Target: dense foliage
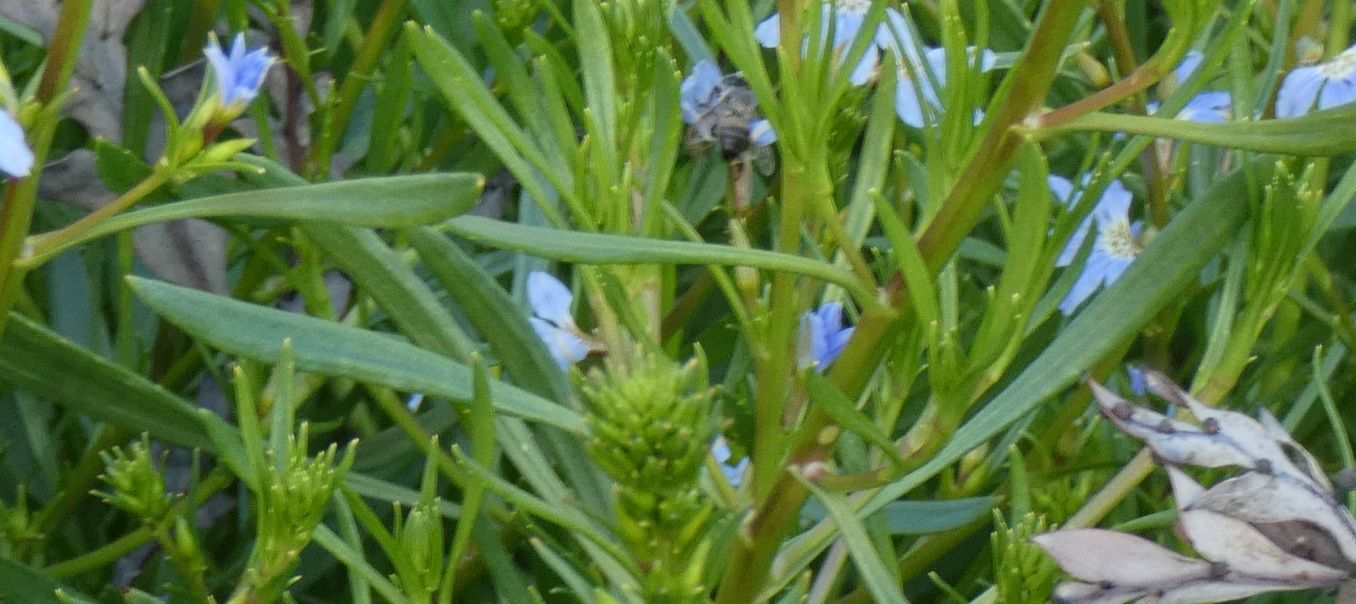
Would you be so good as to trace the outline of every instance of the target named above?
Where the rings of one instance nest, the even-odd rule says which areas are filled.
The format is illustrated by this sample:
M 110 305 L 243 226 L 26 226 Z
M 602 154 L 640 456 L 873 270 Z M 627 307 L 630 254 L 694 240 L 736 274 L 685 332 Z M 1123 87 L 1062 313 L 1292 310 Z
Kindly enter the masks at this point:
M 1356 532 L 1349 421 L 1353 388 L 1356 196 L 1356 61 L 1350 0 L 753 0 L 201 0 L 0 0 L 0 602 L 899 602 L 1354 601 Z

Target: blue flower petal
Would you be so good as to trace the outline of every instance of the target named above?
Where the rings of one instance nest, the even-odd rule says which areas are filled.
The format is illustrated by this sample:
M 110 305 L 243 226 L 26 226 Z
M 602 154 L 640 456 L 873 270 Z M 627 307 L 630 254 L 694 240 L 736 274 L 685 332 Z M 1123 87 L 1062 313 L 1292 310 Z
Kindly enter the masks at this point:
M 749 464 L 749 458 L 746 457 L 736 464 L 727 463 L 732 457 L 732 453 L 724 436 L 719 434 L 713 441 L 711 452 L 714 459 L 718 462 L 727 481 L 733 486 L 737 487 L 741 485 L 744 473 Z
M 1106 264 L 1109 259 L 1106 255 L 1094 249 L 1087 261 L 1082 272 L 1069 293 L 1059 306 L 1060 312 L 1066 316 L 1071 314 L 1089 297 L 1099 288 L 1103 281 L 1106 268 Z
M 1174 70 L 1173 74 L 1178 84 L 1185 82 L 1195 73 L 1203 59 L 1203 54 L 1194 50 L 1188 52 L 1178 67 Z
M 778 139 L 775 131 L 768 120 L 764 119 L 757 119 L 750 123 L 750 138 L 754 145 L 762 147 L 775 143 Z
M 568 329 L 574 326 L 571 309 L 573 296 L 569 289 L 552 275 L 539 271 L 533 271 L 527 276 L 526 291 L 529 304 L 536 316 L 546 320 L 558 327 Z
M 1350 103 L 1356 100 L 1356 78 L 1338 78 L 1327 80 L 1320 94 L 1318 104 L 1318 109 L 1326 109 Z
M 814 311 L 805 313 L 801 318 L 798 360 L 801 368 L 815 366 L 815 372 L 822 372 L 840 356 L 854 332 L 854 327 L 843 328 L 842 316 L 844 308 L 839 303 L 825 303 Z
M 218 98 L 222 106 L 229 109 L 238 109 L 255 98 L 274 59 L 265 46 L 248 52 L 243 34 L 237 34 L 229 51 L 224 54 L 215 36 L 211 37 L 208 46 L 204 48 L 204 54 L 211 67 L 216 81 Z
M 778 13 L 774 13 L 773 15 L 762 22 L 755 28 L 754 35 L 756 41 L 762 46 L 768 48 L 772 48 L 777 47 L 780 43 L 780 18 Z
M 917 64 L 921 63 L 920 52 L 921 45 L 919 45 L 913 35 L 913 30 L 908 20 L 897 10 L 890 8 L 886 11 L 886 21 L 877 32 L 876 43 L 880 48 L 890 50 L 898 57 L 905 57 L 910 63 Z
M 897 115 L 905 124 L 917 128 L 923 128 L 924 122 L 923 108 L 919 98 L 919 92 L 913 81 L 902 72 L 896 88 L 895 106 Z
M 19 124 L 8 112 L 0 110 L 0 171 L 12 177 L 25 177 L 29 175 L 34 161 L 34 155 L 26 141 L 25 134 Z
M 1319 67 L 1305 67 L 1296 69 L 1286 76 L 1278 93 L 1276 104 L 1276 117 L 1281 119 L 1298 117 L 1308 113 L 1314 104 L 1325 79 L 1322 75 Z
M 1231 96 L 1228 92 L 1220 91 L 1212 91 L 1199 94 L 1190 101 L 1177 116 L 1178 119 L 1203 123 L 1226 123 L 1232 115 L 1232 101 Z
M 838 10 L 835 16 L 834 27 L 834 49 L 838 51 L 845 51 L 852 43 L 860 31 L 865 19 L 865 13 L 851 10 Z M 825 4 L 823 9 L 824 17 L 823 23 L 827 25 L 831 10 L 830 5 Z
M 1133 196 L 1123 185 L 1119 180 L 1113 180 L 1109 185 L 1093 211 L 1094 216 L 1100 225 L 1106 225 L 1118 220 L 1124 220 L 1128 215 Z
M 572 365 L 587 357 L 591 347 L 575 334 L 551 324 L 544 320 L 534 317 L 527 318 L 540 339 L 545 343 L 548 350 L 561 368 L 566 370 Z
M 849 80 L 852 85 L 859 86 L 866 84 L 876 73 L 879 62 L 879 50 L 873 46 L 867 49 L 851 75 Z
M 720 68 L 710 60 L 702 60 L 694 66 L 691 74 L 682 82 L 680 90 L 680 100 L 683 121 L 690 124 L 694 122 L 710 108 L 715 99 L 717 88 L 723 77 Z

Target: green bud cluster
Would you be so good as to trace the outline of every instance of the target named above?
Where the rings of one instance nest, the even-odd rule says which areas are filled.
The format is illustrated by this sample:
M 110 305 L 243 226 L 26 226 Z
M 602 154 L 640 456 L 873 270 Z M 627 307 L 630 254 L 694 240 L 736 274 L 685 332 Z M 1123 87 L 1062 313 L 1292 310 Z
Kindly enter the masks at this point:
M 623 88 L 628 81 L 634 84 L 637 90 L 645 90 L 661 50 L 668 56 L 668 41 L 671 37 L 668 31 L 669 16 L 673 8 L 671 0 L 611 0 L 602 4 L 602 10 L 610 30 L 614 55 Z
M 396 523 L 394 533 L 402 551 L 408 556 L 417 585 L 407 585 L 407 590 L 416 595 L 429 596 L 437 591 L 441 577 L 444 554 L 444 538 L 442 522 L 434 498 L 433 502 L 423 501 L 416 502 L 402 522 L 399 507 L 396 511 Z
M 1094 473 L 1083 472 L 1076 478 L 1069 476 L 1047 482 L 1032 492 L 1032 506 L 1034 511 L 1054 525 L 1062 524 L 1082 507 L 1091 495 L 1094 483 L 1100 484 L 1100 481 L 1093 481 Z
M 116 447 L 100 453 L 105 465 L 105 472 L 99 476 L 112 492 L 94 491 L 96 495 L 106 503 L 134 515 L 149 525 L 157 525 L 166 519 L 173 503 L 167 493 L 164 479 L 152 460 L 148 435 L 143 435 L 142 439 L 126 449 Z
M 1058 575 L 1056 565 L 1039 547 L 1029 540 L 1032 536 L 1044 533 L 1051 529 L 1043 516 L 1029 512 L 1015 525 L 1010 528 L 996 509 L 994 513 L 996 530 L 991 534 L 995 583 L 998 594 L 997 601 L 1009 604 L 1041 604 L 1049 601 Z
M 18 487 L 14 505 L 9 505 L 0 500 L 0 558 L 17 559 L 21 557 L 19 553 L 26 551 L 32 546 L 42 541 L 44 535 L 34 526 L 36 518 L 29 509 L 26 485 L 21 483 Z
M 280 579 L 284 580 L 322 518 L 336 485 L 353 461 L 353 448 L 348 446 L 344 459 L 336 465 L 337 446 L 333 444 L 315 457 L 307 457 L 308 424 L 302 423 L 297 436 L 289 435 L 285 463 L 268 463 L 262 487 L 258 495 L 258 542 L 251 571 L 256 574 L 256 585 L 269 585 Z M 270 458 L 280 452 L 269 451 Z
M 507 34 L 518 32 L 531 25 L 532 21 L 537 17 L 539 11 L 536 0 L 493 0 L 492 9 L 495 22 L 500 29 Z
M 698 479 L 714 432 L 710 423 L 713 390 L 707 387 L 705 366 L 696 359 L 680 366 L 665 358 L 643 354 L 629 363 L 610 363 L 606 371 L 593 370 L 578 387 L 590 410 L 588 421 L 593 435 L 586 448 L 593 459 L 616 481 L 618 530 L 644 574 L 645 602 L 702 602 L 708 589 L 701 584 L 709 543 L 704 539 L 715 508 L 698 489 Z

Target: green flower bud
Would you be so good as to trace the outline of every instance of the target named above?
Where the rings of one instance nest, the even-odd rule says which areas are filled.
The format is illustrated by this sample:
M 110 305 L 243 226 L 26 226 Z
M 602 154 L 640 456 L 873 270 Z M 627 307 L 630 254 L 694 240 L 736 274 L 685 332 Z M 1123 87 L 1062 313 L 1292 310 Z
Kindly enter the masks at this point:
M 997 601 L 1015 604 L 1034 604 L 1048 602 L 1054 589 L 1057 576 L 1057 569 L 1053 561 L 1036 545 L 1029 540 L 1032 536 L 1044 533 L 1052 528 L 1046 522 L 1045 518 L 1029 512 L 1015 526 L 1009 527 L 1000 513 L 995 509 L 995 530 L 991 535 L 995 581 L 998 594 Z
M 441 575 L 443 556 L 443 527 L 436 506 L 418 502 L 410 511 L 403 524 L 397 532 L 397 539 L 402 549 L 408 556 L 420 582 L 418 588 L 425 594 L 432 594 L 437 590 Z
M 643 355 L 626 362 L 610 361 L 605 371 L 594 370 L 578 386 L 590 412 L 588 420 L 592 437 L 585 446 L 593 460 L 616 481 L 617 531 L 643 574 L 641 599 L 648 602 L 697 602 L 709 591 L 701 583 L 706 554 L 702 544 L 716 510 L 696 486 L 714 432 L 710 422 L 713 391 L 707 387 L 705 366 L 696 359 L 681 366 L 659 356 Z
M 492 7 L 495 22 L 504 33 L 517 32 L 530 25 L 537 16 L 539 10 L 534 0 L 494 0 Z
M 167 494 L 164 479 L 151 459 L 149 437 L 143 434 L 141 441 L 135 443 L 126 450 L 116 447 L 100 454 L 105 464 L 105 473 L 99 476 L 112 492 L 95 491 L 95 494 L 107 503 L 140 518 L 145 524 L 157 524 L 166 518 L 171 506 L 171 500 Z

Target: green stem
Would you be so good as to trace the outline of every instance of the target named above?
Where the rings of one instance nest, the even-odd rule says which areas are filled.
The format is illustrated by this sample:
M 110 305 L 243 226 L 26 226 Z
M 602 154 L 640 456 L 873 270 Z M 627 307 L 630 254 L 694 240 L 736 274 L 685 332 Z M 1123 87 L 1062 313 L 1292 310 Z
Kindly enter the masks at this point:
M 59 118 L 59 110 L 75 66 L 76 56 L 84 38 L 90 16 L 92 0 L 70 0 L 63 3 L 35 100 L 43 105 L 29 133 L 29 138 L 34 154 L 34 166 L 28 178 L 6 181 L 3 204 L 0 210 L 0 336 L 3 336 L 4 328 L 13 305 L 25 271 L 13 265 L 20 255 L 31 224 L 39 182 Z
M 65 93 L 75 68 L 77 55 L 84 38 L 90 18 L 93 0 L 69 0 L 61 4 L 62 8 L 47 56 L 42 78 L 38 86 L 36 100 L 45 106 Z
M 363 90 L 370 82 L 373 74 L 389 47 L 390 40 L 400 24 L 407 0 L 384 0 L 373 17 L 362 45 L 338 92 L 336 102 L 328 117 L 312 168 L 315 176 L 328 175 L 330 159 L 347 126 Z
M 76 239 L 81 235 L 114 215 L 133 206 L 164 184 L 168 179 L 168 170 L 157 170 L 148 177 L 110 203 L 81 218 L 75 222 L 60 229 L 30 237 L 27 242 L 30 251 L 23 256 L 28 257 L 46 256 L 55 249 L 60 249 L 66 242 Z M 27 264 L 21 257 L 16 264 L 27 269 L 36 268 Z
M 91 552 L 44 568 L 41 572 L 55 579 L 61 579 L 89 572 L 115 562 L 120 558 L 154 539 L 156 534 L 152 528 L 144 526 Z M 192 501 L 184 500 L 177 502 L 170 516 L 184 513 L 185 509 L 195 509 L 208 499 L 234 482 L 234 476 L 224 469 L 218 468 L 202 481 L 193 495 Z

